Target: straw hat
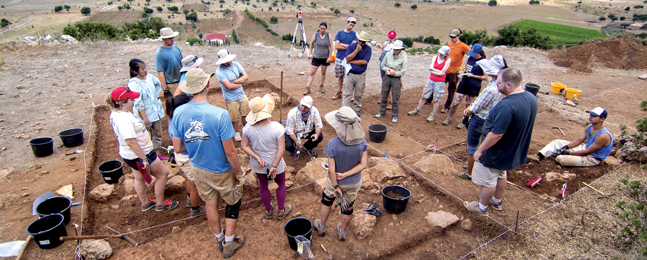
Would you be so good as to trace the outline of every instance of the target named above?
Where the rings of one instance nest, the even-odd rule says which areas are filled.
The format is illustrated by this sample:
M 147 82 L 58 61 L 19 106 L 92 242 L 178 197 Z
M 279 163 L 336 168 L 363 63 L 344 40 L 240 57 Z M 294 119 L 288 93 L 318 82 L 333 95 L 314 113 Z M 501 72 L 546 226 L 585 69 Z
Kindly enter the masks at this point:
M 220 65 L 231 61 L 237 56 L 233 54 L 231 54 L 225 49 L 221 49 L 221 50 L 217 52 L 218 58 L 219 58 L 217 62 L 216 61 L 216 66 L 220 66 Z
M 271 114 L 275 106 L 274 100 L 272 96 L 266 93 L 262 98 L 256 97 L 249 101 L 250 113 L 246 116 L 246 120 L 249 124 L 253 125 L 262 120 L 273 117 Z
M 325 117 L 326 121 L 333 127 L 341 140 L 347 145 L 356 145 L 360 143 L 365 140 L 365 133 L 360 123 L 360 119 L 355 112 L 351 108 L 347 106 L 343 106 L 338 110 L 333 111 L 326 114 Z
M 363 41 L 366 42 L 370 41 L 370 36 L 367 32 L 363 31 L 361 31 L 357 37 L 359 41 Z
M 180 71 L 180 72 L 184 72 L 197 67 L 203 62 L 203 58 L 199 58 L 193 55 L 189 55 L 185 57 L 184 57 L 181 62 L 183 66 Z
M 171 28 L 167 27 L 165 27 L 160 29 L 160 38 L 164 39 L 176 37 L 179 33 L 178 32 L 174 32 Z
M 213 74 L 209 75 L 199 68 L 194 68 L 189 70 L 186 74 L 186 80 L 182 82 L 178 86 L 182 92 L 189 94 L 195 94 L 200 92 L 208 85 L 209 81 Z

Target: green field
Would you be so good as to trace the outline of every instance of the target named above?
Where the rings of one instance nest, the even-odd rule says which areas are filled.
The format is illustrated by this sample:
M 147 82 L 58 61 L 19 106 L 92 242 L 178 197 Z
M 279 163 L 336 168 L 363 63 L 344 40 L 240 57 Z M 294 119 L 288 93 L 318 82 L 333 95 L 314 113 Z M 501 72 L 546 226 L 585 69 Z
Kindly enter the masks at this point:
M 543 22 L 532 20 L 523 20 L 512 24 L 518 27 L 522 30 L 531 28 L 535 28 L 542 34 L 549 36 L 553 40 L 560 43 L 567 44 L 577 43 L 583 40 L 606 38 L 607 36 L 596 30 L 588 29 L 552 23 Z

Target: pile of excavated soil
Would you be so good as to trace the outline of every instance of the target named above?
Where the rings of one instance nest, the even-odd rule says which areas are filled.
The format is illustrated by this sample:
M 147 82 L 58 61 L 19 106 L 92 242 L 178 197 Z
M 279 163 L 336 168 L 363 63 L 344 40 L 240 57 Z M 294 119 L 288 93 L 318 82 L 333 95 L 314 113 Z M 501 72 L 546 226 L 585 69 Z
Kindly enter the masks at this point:
M 616 39 L 614 40 L 609 40 L 572 47 L 566 49 L 553 51 L 549 54 L 549 58 L 558 66 L 565 67 L 584 72 L 592 72 L 592 69 L 598 67 L 616 69 L 643 69 L 647 68 L 647 47 L 637 40 L 629 39 Z

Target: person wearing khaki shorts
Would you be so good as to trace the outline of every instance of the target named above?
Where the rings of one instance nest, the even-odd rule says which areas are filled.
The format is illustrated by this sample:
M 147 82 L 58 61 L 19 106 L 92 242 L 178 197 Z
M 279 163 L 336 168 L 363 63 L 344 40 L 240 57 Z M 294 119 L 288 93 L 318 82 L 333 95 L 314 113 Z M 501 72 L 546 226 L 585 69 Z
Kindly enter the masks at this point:
M 247 116 L 250 110 L 249 109 L 249 101 L 246 95 L 244 97 L 238 100 L 232 101 L 225 101 L 226 103 L 226 107 L 232 122 L 236 121 L 240 118 L 242 118 L 244 126 L 246 123 L 245 117 Z
M 246 124 L 245 118 L 249 112 L 248 103 L 249 102 L 243 90 L 243 85 L 249 78 L 247 74 L 239 63 L 234 61 L 236 55 L 230 53 L 225 49 L 221 49 L 218 53 L 219 60 L 216 63 L 217 68 L 215 74 L 221 87 L 221 90 L 225 99 L 228 112 L 236 134 L 234 140 L 238 142 L 242 141 L 240 132 L 242 131 L 242 127 Z M 242 124 L 238 124 L 239 118 Z

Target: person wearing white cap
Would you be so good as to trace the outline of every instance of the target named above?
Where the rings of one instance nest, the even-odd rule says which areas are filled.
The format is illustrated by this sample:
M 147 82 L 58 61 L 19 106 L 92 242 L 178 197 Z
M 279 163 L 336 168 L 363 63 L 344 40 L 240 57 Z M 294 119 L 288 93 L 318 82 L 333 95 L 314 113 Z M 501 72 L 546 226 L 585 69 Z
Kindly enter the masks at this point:
M 432 98 L 433 102 L 433 108 L 431 113 L 427 119 L 427 122 L 433 122 L 439 106 L 439 101 L 445 93 L 444 89 L 446 73 L 452 61 L 449 56 L 450 47 L 445 45 L 438 50 L 438 55 L 434 56 L 430 65 L 429 68 L 431 74 L 424 88 L 421 100 L 415 110 L 408 112 L 408 116 L 418 115 L 426 100 Z
M 402 85 L 401 77 L 405 75 L 407 68 L 407 56 L 402 54 L 402 49 L 404 49 L 402 41 L 396 40 L 392 47 L 392 51 L 386 54 L 385 58 L 381 64 L 381 69 L 387 73 L 382 79 L 381 102 L 379 112 L 374 116 L 378 118 L 385 116 L 388 98 L 390 91 L 392 94 L 392 108 L 391 112 L 392 116 L 392 122 L 395 123 L 398 121 L 399 111 L 399 101 Z
M 295 155 L 297 150 L 305 149 L 305 152 L 313 156 L 317 156 L 317 154 L 314 150 L 323 139 L 323 135 L 322 130 L 323 126 L 320 114 L 317 108 L 313 106 L 313 99 L 309 96 L 304 96 L 301 100 L 299 105 L 288 112 L 285 133 L 285 148 L 291 156 Z M 302 144 L 300 139 L 306 139 L 307 141 Z
M 370 41 L 369 34 L 363 31 L 357 36 L 358 42 L 348 45 L 346 59 L 351 68 L 344 79 L 342 106 L 352 106 L 352 107 L 359 117 L 360 116 L 362 104 L 362 99 L 365 88 L 365 81 L 366 75 L 365 73 L 372 55 L 372 48 L 365 42 Z M 354 98 L 354 100 L 351 105 L 351 98 Z
M 174 43 L 174 38 L 180 33 L 174 32 L 171 28 L 165 27 L 160 29 L 160 37 L 162 40 L 162 45 L 157 50 L 155 54 L 155 71 L 157 71 L 159 80 L 160 80 L 165 95 L 172 95 L 175 91 L 180 80 L 181 75 L 180 70 L 182 66 L 182 61 L 183 57 L 179 48 Z
M 334 100 L 342 98 L 342 90 L 344 79 L 345 72 L 345 68 L 341 65 L 343 60 L 347 57 L 347 47 L 352 43 L 357 42 L 356 32 L 352 31 L 356 23 L 356 18 L 350 16 L 347 20 L 346 29 L 338 31 L 334 39 L 335 48 L 337 51 L 335 65 L 335 77 L 338 78 L 338 92 L 331 98 Z
M 491 108 L 499 102 L 504 97 L 499 91 L 496 83 L 498 74 L 501 69 L 507 68 L 507 64 L 504 58 L 500 55 L 497 55 L 490 59 L 483 59 L 476 63 L 483 69 L 484 74 L 489 76 L 491 80 L 485 88 L 471 105 L 463 111 L 463 115 L 469 118 L 469 124 L 467 128 L 467 145 L 468 159 L 467 172 L 459 172 L 455 174 L 458 177 L 470 180 L 474 163 L 474 154 L 478 146 L 481 139 L 483 126 Z
M 182 63 L 183 67 L 180 70 L 181 75 L 179 84 L 186 84 L 185 80 L 187 80 L 185 76 L 187 71 L 193 68 L 198 68 L 201 64 L 203 61 L 203 59 L 193 55 L 188 55 L 182 59 Z M 176 96 L 182 94 L 182 90 L 178 87 L 173 94 L 173 96 Z M 188 96 L 193 96 L 189 94 Z
M 226 49 L 222 49 L 217 53 L 219 58 L 216 64 L 217 68 L 215 74 L 220 84 L 224 99 L 225 99 L 227 109 L 234 128 L 236 131 L 235 141 L 241 141 L 240 130 L 238 122 L 240 118 L 243 127 L 246 123 L 245 118 L 249 112 L 248 99 L 243 90 L 243 85 L 249 78 L 247 74 L 239 63 L 233 61 L 236 55 L 229 53 Z
M 173 145 L 176 152 L 181 153 L 187 150 L 192 168 L 187 177 L 195 182 L 199 195 L 206 203 L 206 212 L 209 226 L 214 233 L 218 244 L 218 248 L 222 253 L 223 258 L 229 258 L 245 244 L 245 236 L 235 234 L 240 209 L 245 177 L 238 158 L 238 153 L 233 140 L 235 133 L 229 117 L 224 109 L 211 105 L 207 101 L 211 75 L 207 74 L 200 68 L 195 68 L 188 71 L 186 75 L 186 84 L 180 86 L 185 94 L 193 94 L 193 98 L 190 102 L 175 109 L 171 123 L 173 127 L 169 127 L 173 140 Z M 225 228 L 223 232 L 218 211 L 218 198 L 222 198 L 225 202 Z
M 571 141 L 557 139 L 552 141 L 542 149 L 535 155 L 528 155 L 528 159 L 537 162 L 552 156 L 556 156 L 555 161 L 563 166 L 594 166 L 599 164 L 609 156 L 613 147 L 613 137 L 610 132 L 603 124 L 608 115 L 607 111 L 601 107 L 597 107 L 592 110 L 586 112 L 590 115 L 588 120 L 591 125 L 586 128 L 575 140 Z

